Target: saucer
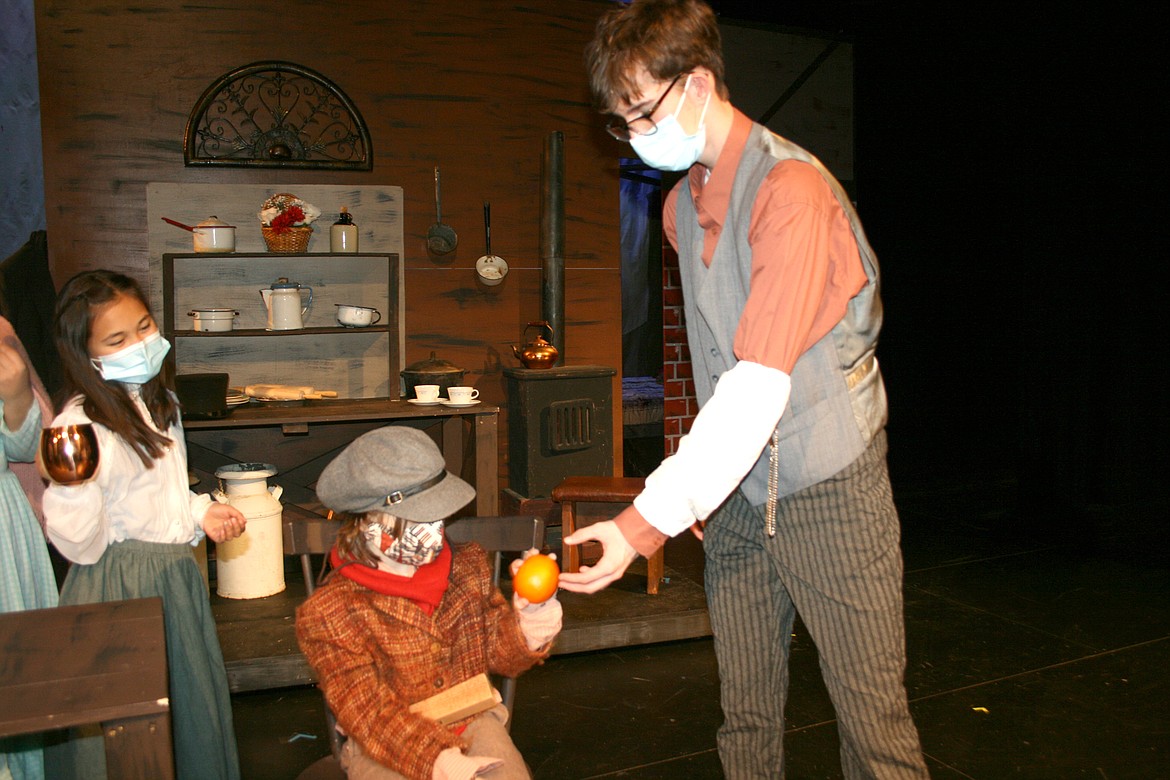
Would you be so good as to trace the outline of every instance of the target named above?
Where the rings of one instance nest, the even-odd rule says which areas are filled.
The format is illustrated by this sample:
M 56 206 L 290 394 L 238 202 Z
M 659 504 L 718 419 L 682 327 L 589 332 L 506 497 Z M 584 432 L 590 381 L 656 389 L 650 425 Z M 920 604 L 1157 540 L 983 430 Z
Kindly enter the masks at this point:
M 447 400 L 442 399 L 438 402 L 445 406 L 455 408 L 460 408 L 473 406 L 480 404 L 480 399 L 472 400 L 468 402 L 458 403 Z
M 437 405 L 441 403 L 448 403 L 442 399 L 438 399 L 433 401 L 424 401 L 416 398 L 414 399 L 406 399 L 409 403 L 422 406 L 430 406 Z

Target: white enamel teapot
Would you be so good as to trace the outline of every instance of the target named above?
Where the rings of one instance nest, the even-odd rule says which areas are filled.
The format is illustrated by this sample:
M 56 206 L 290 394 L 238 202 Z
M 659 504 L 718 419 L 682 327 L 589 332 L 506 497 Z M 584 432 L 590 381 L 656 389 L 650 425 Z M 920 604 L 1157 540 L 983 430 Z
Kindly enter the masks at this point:
M 267 310 L 267 330 L 292 330 L 304 328 L 304 316 L 313 300 L 313 288 L 289 281 L 286 277 L 281 277 L 268 288 L 259 290 Z M 303 300 L 303 293 L 307 293 L 307 300 Z

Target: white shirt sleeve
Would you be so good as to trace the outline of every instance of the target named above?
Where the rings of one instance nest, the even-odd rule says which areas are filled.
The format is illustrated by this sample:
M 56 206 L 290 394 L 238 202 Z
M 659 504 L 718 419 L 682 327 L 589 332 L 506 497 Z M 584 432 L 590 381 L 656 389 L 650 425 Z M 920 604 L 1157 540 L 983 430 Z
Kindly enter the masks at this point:
M 191 516 L 194 522 L 194 536 L 191 542 L 191 546 L 197 546 L 204 539 L 206 535 L 202 525 L 203 520 L 209 508 L 215 501 L 210 494 L 197 494 L 192 491 L 188 491 L 189 500 L 190 504 Z
M 634 501 L 635 507 L 650 524 L 665 534 L 674 536 L 691 526 L 697 520 L 705 520 L 735 489 L 758 459 L 787 406 L 791 389 L 790 375 L 776 369 L 748 361 L 741 361 L 720 377 L 711 399 L 700 410 L 688 434 L 680 440 L 678 450 L 647 477 L 645 489 Z
M 47 485 L 44 503 L 47 535 L 64 557 L 74 562 L 88 564 L 98 561 L 108 545 L 129 539 L 168 544 L 197 544 L 202 537 L 201 522 L 211 502 L 211 497 L 193 494 L 188 487 L 186 451 L 181 426 L 175 425 L 167 433 L 173 441 L 162 456 L 147 467 L 129 444 L 104 426 L 94 423 L 99 445 L 99 467 L 92 481 L 77 486 Z M 73 399 L 54 421 L 54 425 L 89 423 L 79 399 Z M 137 400 L 141 414 L 146 415 L 145 407 Z
M 100 559 L 109 543 L 109 523 L 105 513 L 102 490 L 96 482 L 92 481 L 76 486 L 63 486 L 50 484 L 45 493 L 44 504 L 47 521 L 47 536 L 65 558 L 75 563 L 94 564 Z
M 49 482 L 43 499 L 47 536 L 65 558 L 75 563 L 92 564 L 98 561 L 109 543 L 110 531 L 101 483 L 112 459 L 108 453 L 114 445 L 114 436 L 103 426 L 95 425 L 99 455 L 98 471 L 92 480 L 76 486 L 65 486 Z M 73 399 L 52 422 L 53 426 L 79 425 L 92 423 L 85 414 L 78 399 Z

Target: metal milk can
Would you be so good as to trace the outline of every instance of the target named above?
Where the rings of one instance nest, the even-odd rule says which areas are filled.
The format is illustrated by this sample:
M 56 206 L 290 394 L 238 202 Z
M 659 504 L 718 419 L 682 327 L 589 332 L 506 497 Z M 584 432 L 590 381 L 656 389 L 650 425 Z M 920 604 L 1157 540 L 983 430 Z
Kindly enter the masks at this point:
M 267 478 L 277 474 L 276 466 L 260 463 L 242 463 L 220 467 L 215 473 L 220 482 L 220 488 L 212 493 L 215 500 L 232 505 L 244 515 L 247 521 L 246 531 L 237 538 L 216 545 L 216 565 L 217 593 L 220 597 L 239 599 L 263 598 L 285 590 L 283 551 L 282 508 L 279 498 L 283 491 L 280 486 L 267 486 Z

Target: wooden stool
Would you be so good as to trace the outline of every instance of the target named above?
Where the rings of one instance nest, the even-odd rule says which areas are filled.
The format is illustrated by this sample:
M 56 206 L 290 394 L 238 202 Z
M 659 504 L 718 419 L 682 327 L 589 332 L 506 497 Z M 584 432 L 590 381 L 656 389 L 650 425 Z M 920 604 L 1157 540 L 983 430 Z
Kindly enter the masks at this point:
M 595 477 L 567 477 L 551 491 L 551 497 L 561 503 L 562 539 L 572 534 L 577 528 L 581 516 L 578 510 L 578 503 L 616 503 L 629 504 L 644 488 L 645 478 Z M 653 595 L 658 593 L 659 584 L 664 574 L 664 549 L 660 548 L 647 560 L 647 593 Z M 578 572 L 581 562 L 580 546 L 570 546 L 562 544 L 562 563 L 566 572 Z

